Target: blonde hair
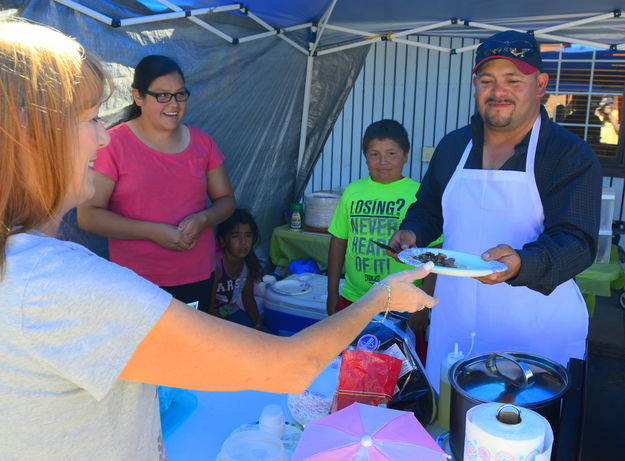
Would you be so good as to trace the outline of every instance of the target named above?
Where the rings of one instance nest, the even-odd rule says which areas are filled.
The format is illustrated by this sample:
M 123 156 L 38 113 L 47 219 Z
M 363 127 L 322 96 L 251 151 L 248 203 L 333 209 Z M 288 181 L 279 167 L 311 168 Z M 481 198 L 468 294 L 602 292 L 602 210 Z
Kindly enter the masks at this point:
M 47 222 L 59 212 L 71 186 L 73 171 L 73 161 L 77 137 L 77 121 L 82 111 L 92 108 L 102 100 L 106 89 L 110 95 L 112 86 L 99 61 L 85 51 L 78 42 L 51 28 L 19 21 L 0 22 L 0 256 L 0 271 L 4 269 L 6 256 L 6 242 L 9 235 L 31 230 Z

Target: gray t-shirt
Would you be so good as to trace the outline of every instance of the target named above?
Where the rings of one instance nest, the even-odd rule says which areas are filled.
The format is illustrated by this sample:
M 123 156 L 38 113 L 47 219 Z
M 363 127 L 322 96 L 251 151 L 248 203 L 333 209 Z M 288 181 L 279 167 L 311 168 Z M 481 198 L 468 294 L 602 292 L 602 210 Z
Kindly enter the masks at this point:
M 171 296 L 133 272 L 102 259 L 80 245 L 34 234 L 19 234 L 8 239 L 6 272 L 0 282 L 0 433 L 0 460 L 81 461 L 159 460 L 164 456 L 156 386 L 119 380 L 119 375 L 139 344 L 160 318 L 171 300 Z

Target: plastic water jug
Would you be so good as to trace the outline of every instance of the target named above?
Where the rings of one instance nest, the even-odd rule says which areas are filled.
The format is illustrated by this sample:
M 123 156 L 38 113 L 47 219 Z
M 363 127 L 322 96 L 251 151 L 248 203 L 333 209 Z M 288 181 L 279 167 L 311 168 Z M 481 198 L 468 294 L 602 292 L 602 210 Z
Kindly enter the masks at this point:
M 240 431 L 232 435 L 224 442 L 216 461 L 287 461 L 287 457 L 286 452 L 280 439 L 269 433 L 257 430 Z

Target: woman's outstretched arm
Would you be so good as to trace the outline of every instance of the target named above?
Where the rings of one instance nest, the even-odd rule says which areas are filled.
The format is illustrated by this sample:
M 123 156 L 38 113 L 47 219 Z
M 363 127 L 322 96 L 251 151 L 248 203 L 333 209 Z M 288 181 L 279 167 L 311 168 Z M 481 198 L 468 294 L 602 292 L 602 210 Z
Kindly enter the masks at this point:
M 325 366 L 337 355 L 360 333 L 375 314 L 386 309 L 388 298 L 388 287 L 377 284 L 358 301 L 342 311 L 315 324 L 290 337 L 274 336 L 208 315 L 190 308 L 174 299 L 160 320 L 140 344 L 120 375 L 121 379 L 190 389 L 219 391 L 252 389 L 279 393 L 290 392 L 302 392 Z M 391 309 L 400 312 L 413 312 L 425 306 L 432 307 L 438 301 L 413 285 L 411 281 L 425 277 L 433 265 L 427 264 L 419 268 L 391 275 L 384 280 L 391 290 Z

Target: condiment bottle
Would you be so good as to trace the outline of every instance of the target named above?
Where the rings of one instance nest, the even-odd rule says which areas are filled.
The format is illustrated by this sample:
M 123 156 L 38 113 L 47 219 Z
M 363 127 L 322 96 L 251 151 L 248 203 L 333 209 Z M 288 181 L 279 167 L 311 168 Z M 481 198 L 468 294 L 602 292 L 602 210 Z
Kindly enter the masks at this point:
M 290 230 L 295 231 L 302 231 L 303 215 L 303 208 L 301 203 L 293 203 L 290 207 L 290 220 L 289 224 Z
M 283 437 L 285 430 L 285 417 L 282 409 L 279 405 L 271 404 L 265 406 L 263 409 L 259 419 L 259 430 L 272 434 L 280 439 Z
M 437 424 L 447 431 L 450 429 L 450 404 L 451 388 L 449 378 L 449 371 L 455 362 L 463 358 L 464 354 L 458 350 L 458 343 L 455 343 L 454 350 L 451 352 L 442 360 L 440 368 L 440 385 L 438 407 Z

